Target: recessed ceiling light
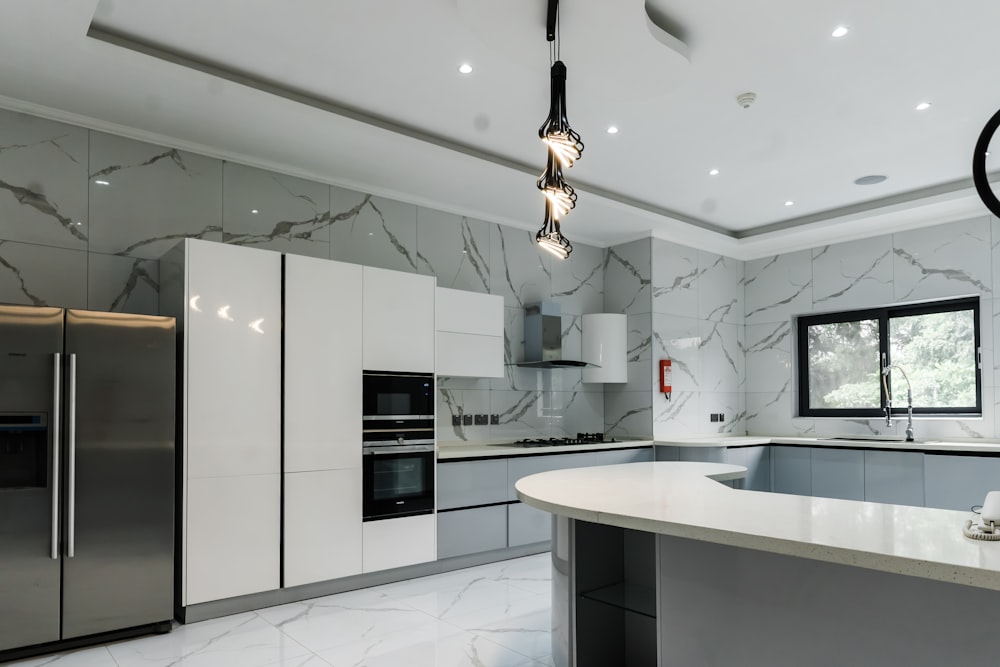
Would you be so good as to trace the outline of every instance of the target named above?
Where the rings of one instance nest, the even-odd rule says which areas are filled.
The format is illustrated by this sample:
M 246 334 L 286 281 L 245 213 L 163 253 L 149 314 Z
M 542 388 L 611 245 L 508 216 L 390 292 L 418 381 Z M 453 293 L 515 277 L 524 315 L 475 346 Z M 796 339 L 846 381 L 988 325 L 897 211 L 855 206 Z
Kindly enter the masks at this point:
M 464 63 L 459 66 L 458 71 L 462 74 L 470 74 L 473 70 L 472 66 L 468 63 Z
M 619 128 L 613 125 L 608 127 L 607 132 L 609 134 L 616 134 L 619 132 Z
M 888 178 L 884 175 L 876 175 L 868 175 L 858 178 L 853 182 L 857 185 L 872 185 L 877 184 L 883 182 Z
M 257 209 L 253 209 L 252 208 L 251 213 L 255 215 L 259 213 L 259 210 Z
M 915 110 L 920 111 L 926 110 L 930 108 L 931 107 L 931 103 L 927 102 L 922 102 L 917 105 L 916 104 Z
M 95 180 L 94 183 L 98 185 L 107 186 L 111 184 L 107 180 L 103 180 Z
M 792 206 L 794 203 L 794 201 L 790 200 L 786 201 L 785 200 L 784 204 L 787 208 L 787 206 Z
M 709 175 L 714 176 L 720 174 L 719 169 L 715 168 L 713 168 L 709 172 L 708 171 Z
M 831 33 L 833 37 L 838 38 L 845 36 L 849 32 L 849 28 L 842 25 L 835 28 L 832 33 Z

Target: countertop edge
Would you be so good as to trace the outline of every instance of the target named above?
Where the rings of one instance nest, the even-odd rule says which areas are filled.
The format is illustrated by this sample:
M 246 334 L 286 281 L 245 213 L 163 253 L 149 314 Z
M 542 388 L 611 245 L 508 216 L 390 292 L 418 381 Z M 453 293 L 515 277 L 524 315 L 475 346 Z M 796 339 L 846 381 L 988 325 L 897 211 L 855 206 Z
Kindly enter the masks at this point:
M 744 515 L 755 496 L 771 496 L 762 504 L 763 509 L 781 509 L 779 521 L 787 521 L 789 526 L 774 525 L 771 521 L 763 521 L 767 531 L 796 530 L 795 520 L 810 525 L 807 534 L 821 533 L 829 538 L 830 530 L 812 530 L 817 505 L 839 511 L 848 516 L 879 507 L 888 517 L 899 511 L 911 518 L 923 518 L 926 526 L 936 526 L 945 539 L 936 539 L 931 531 L 919 544 L 902 544 L 901 549 L 912 553 L 896 553 L 855 545 L 833 544 L 821 538 L 803 539 L 730 526 L 723 511 L 713 527 L 701 516 L 698 521 L 642 516 L 600 507 L 581 507 L 552 499 L 559 489 L 548 493 L 549 499 L 537 497 L 539 486 L 565 485 L 583 471 L 591 483 L 604 472 L 621 473 L 623 468 L 631 467 L 639 473 L 646 472 L 638 466 L 677 466 L 677 462 L 658 462 L 555 471 L 526 476 L 515 484 L 517 497 L 521 502 L 541 510 L 579 520 L 785 555 L 1000 591 L 1000 545 L 973 541 L 961 536 L 961 526 L 967 512 L 899 506 L 859 501 L 809 498 L 731 489 L 720 484 L 706 485 L 693 478 L 702 474 L 669 471 L 668 481 L 675 481 L 695 504 L 721 508 L 732 507 L 732 516 Z M 845 542 L 895 544 L 897 526 L 883 527 L 881 535 L 875 535 L 876 528 L 845 523 L 842 527 Z M 927 546 L 947 542 L 954 558 L 916 553 Z M 614 488 L 597 489 L 591 485 L 588 503 L 594 504 L 593 498 L 615 496 Z M 660 510 L 663 502 L 650 488 L 648 507 L 640 504 L 645 512 Z M 630 492 L 635 494 L 638 485 L 631 483 Z M 970 560 L 980 565 L 974 566 L 960 560 Z M 534 494 L 524 489 L 534 487 Z M 699 464 L 706 466 L 726 464 Z

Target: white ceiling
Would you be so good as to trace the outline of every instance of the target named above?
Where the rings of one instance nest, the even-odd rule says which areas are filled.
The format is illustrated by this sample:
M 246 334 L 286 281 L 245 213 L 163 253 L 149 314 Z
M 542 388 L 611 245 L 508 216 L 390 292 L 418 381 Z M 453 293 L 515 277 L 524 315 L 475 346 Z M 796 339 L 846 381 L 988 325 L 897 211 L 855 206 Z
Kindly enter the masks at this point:
M 985 213 L 970 187 L 972 149 L 982 126 L 1000 105 L 1000 89 L 991 66 L 1000 60 L 1000 2 L 965 0 L 959 5 L 933 0 L 843 0 L 823 3 L 798 0 L 562 0 L 560 53 L 568 68 L 568 119 L 587 145 L 582 159 L 566 175 L 580 194 L 577 208 L 563 222 L 570 239 L 606 245 L 652 234 L 743 259 Z M 542 198 L 533 185 L 546 157 L 536 131 L 548 112 L 549 47 L 544 38 L 545 0 L 282 0 L 4 0 L 0 10 L 0 104 L 489 220 L 535 229 L 542 220 Z M 852 181 L 869 173 L 889 176 L 880 185 L 856 186 Z M 653 22 L 671 30 L 688 48 L 673 49 Z M 759 97 L 749 110 L 738 106 L 735 96 L 750 90 Z M 829 35 L 841 23 L 852 28 L 841 40 Z M 465 61 L 475 68 L 465 77 L 456 68 Z M 934 104 L 925 112 L 913 110 L 921 100 Z M 622 128 L 617 136 L 605 133 L 611 123 Z

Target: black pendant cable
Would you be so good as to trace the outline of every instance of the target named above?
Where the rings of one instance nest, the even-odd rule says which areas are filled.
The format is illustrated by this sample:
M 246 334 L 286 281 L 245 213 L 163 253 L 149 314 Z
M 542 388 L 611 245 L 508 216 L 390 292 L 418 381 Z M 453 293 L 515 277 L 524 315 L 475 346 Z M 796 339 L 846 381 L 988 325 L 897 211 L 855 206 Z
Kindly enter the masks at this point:
M 581 157 L 584 145 L 579 134 L 571 128 L 567 119 L 566 104 L 566 65 L 559 59 L 558 20 L 558 0 L 548 0 L 546 36 L 550 46 L 550 67 L 551 90 L 549 115 L 539 129 L 539 138 L 546 144 L 548 151 L 546 167 L 537 181 L 537 186 L 545 196 L 545 211 L 543 225 L 536 235 L 536 243 L 561 259 L 565 259 L 572 251 L 572 245 L 561 231 L 560 220 L 575 207 L 577 198 L 575 191 L 565 180 L 562 168 L 569 168 Z

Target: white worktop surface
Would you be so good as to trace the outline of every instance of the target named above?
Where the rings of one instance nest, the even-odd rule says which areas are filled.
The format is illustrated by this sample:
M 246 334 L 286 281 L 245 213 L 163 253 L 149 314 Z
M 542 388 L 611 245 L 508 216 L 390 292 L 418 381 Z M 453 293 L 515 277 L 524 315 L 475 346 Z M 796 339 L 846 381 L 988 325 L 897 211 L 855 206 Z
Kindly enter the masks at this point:
M 732 474 L 733 465 L 683 462 L 654 462 L 558 470 L 523 477 L 514 484 L 520 501 L 548 512 L 590 522 L 652 532 L 991 589 L 1000 591 L 1000 542 L 982 542 L 963 537 L 962 526 L 971 513 L 966 512 L 732 489 L 706 476 Z

